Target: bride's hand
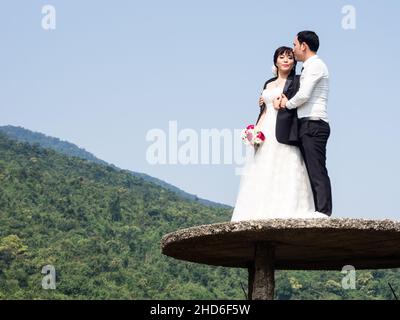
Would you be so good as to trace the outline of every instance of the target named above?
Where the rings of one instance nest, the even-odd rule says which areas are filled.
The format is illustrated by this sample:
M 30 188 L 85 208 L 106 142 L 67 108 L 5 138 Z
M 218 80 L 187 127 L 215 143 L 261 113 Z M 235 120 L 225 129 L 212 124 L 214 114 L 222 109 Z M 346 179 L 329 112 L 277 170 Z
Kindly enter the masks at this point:
M 281 96 L 279 96 L 273 99 L 273 107 L 277 110 L 281 109 L 280 108 L 281 100 Z
M 260 96 L 259 101 L 259 105 L 260 107 L 263 103 L 264 105 L 264 100 L 262 96 Z
M 288 100 L 286 96 L 283 94 L 282 93 L 282 97 L 280 107 L 283 108 L 281 109 L 286 108 L 286 104 Z

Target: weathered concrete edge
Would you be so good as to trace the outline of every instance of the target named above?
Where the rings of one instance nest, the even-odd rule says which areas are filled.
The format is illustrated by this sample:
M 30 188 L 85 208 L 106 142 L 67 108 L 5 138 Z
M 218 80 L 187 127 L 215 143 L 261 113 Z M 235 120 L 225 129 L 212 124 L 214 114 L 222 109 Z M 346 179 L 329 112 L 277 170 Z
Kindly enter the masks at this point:
M 231 232 L 235 232 L 254 231 L 261 232 L 274 229 L 276 230 L 289 229 L 343 229 L 366 230 L 372 230 L 400 232 L 400 222 L 389 219 L 373 219 L 351 218 L 314 218 L 300 219 L 297 218 L 293 219 L 274 219 L 252 220 L 233 222 L 226 222 L 202 225 L 181 229 L 164 235 L 161 240 L 161 249 L 167 246 L 171 243 L 187 239 Z

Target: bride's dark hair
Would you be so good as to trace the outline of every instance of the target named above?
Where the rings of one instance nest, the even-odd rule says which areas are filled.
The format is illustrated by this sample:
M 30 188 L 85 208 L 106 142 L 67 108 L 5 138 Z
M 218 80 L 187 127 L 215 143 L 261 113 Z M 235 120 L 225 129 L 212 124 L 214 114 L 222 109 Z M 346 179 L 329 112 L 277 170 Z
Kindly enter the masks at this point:
M 274 54 L 273 60 L 274 64 L 277 69 L 277 76 L 279 71 L 277 65 L 276 65 L 278 57 L 283 54 L 290 54 L 292 55 L 294 60 L 294 64 L 289 76 L 293 76 L 296 75 L 296 68 L 297 62 L 294 56 L 293 49 L 289 47 L 284 46 L 277 48 Z

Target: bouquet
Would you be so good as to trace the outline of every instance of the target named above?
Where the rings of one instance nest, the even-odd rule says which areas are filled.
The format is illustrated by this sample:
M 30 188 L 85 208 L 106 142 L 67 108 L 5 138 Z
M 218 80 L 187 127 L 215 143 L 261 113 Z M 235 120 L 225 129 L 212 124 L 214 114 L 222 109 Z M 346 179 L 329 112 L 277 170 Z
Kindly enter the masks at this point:
M 257 126 L 252 125 L 248 125 L 246 128 L 242 130 L 241 137 L 243 142 L 247 145 L 259 146 L 264 142 L 265 138 L 265 136 L 261 130 L 259 130 Z

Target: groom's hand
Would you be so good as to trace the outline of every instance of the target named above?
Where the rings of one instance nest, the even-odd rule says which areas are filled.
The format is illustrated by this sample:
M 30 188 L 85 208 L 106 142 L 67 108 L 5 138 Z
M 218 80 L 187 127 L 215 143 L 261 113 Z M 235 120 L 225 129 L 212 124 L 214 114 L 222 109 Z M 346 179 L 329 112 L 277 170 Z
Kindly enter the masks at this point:
M 279 96 L 273 99 L 273 107 L 277 110 L 279 110 L 280 109 L 281 99 L 283 97 Z
M 280 106 L 281 109 L 286 108 L 286 104 L 288 100 L 285 94 L 282 94 L 282 96 Z

